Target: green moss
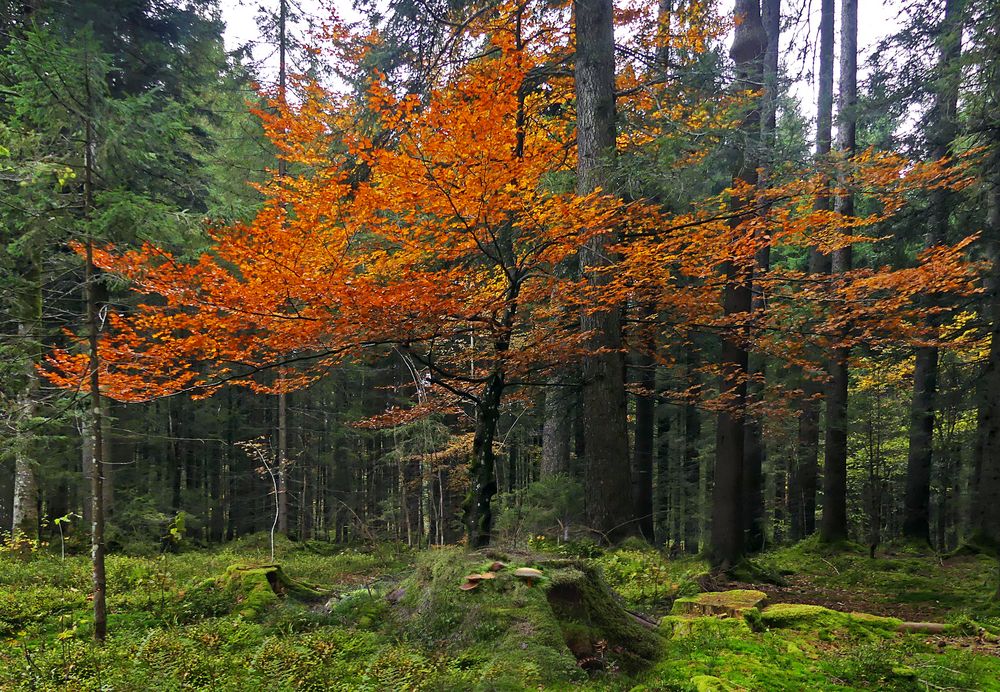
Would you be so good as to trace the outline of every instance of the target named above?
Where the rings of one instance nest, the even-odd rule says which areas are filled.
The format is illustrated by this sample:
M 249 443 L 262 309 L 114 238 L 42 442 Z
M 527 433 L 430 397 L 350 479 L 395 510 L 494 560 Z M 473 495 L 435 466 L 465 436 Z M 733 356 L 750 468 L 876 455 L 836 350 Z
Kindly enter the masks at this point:
M 581 666 L 593 670 L 639 670 L 657 656 L 661 644 L 657 636 L 637 623 L 620 606 L 595 567 L 582 560 L 521 555 L 467 554 L 458 549 L 434 550 L 420 557 L 413 574 L 399 586 L 405 593 L 393 615 L 409 640 L 463 659 L 468 666 L 451 674 L 471 687 L 501 678 L 517 681 L 519 686 L 564 684 L 586 678 Z M 509 567 L 469 592 L 458 589 L 466 574 L 485 571 L 495 557 L 505 557 Z M 545 577 L 533 586 L 513 575 L 515 568 L 527 565 L 542 570 Z
M 697 675 L 691 678 L 690 683 L 695 692 L 728 692 L 734 688 L 723 680 L 717 677 L 709 675 Z
M 766 628 L 808 630 L 823 633 L 839 631 L 867 638 L 874 636 L 884 636 L 897 630 L 901 620 L 862 613 L 845 613 L 814 605 L 785 603 L 770 606 L 761 611 L 761 622 Z
M 203 581 L 183 597 L 181 608 L 188 620 L 210 617 L 235 612 L 248 619 L 257 618 L 287 597 L 300 601 L 315 601 L 323 598 L 326 593 L 317 587 L 289 577 L 280 565 L 270 564 L 257 566 L 231 565 L 221 577 Z
M 675 615 L 720 615 L 732 617 L 739 617 L 752 608 L 759 608 L 766 603 L 767 597 L 764 592 L 753 590 L 732 590 L 719 592 L 704 592 L 691 597 L 675 599 L 671 613 Z

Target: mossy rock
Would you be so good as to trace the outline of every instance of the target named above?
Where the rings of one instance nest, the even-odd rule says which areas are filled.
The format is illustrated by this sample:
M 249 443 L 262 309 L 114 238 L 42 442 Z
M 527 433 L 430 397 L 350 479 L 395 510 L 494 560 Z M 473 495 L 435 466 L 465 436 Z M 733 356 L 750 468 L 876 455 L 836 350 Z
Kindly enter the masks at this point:
M 189 615 L 205 617 L 216 616 L 235 612 L 247 619 L 257 618 L 287 597 L 302 602 L 312 602 L 325 598 L 328 594 L 318 587 L 292 578 L 277 564 L 261 565 L 232 565 L 219 577 L 202 582 L 183 597 L 182 606 Z
M 704 616 L 713 616 L 742 617 L 746 611 L 756 608 L 761 608 L 767 603 L 767 597 L 765 593 L 757 590 L 745 590 L 742 589 L 718 592 L 704 592 L 691 597 L 677 599 L 674 603 L 671 611 L 671 615 Z

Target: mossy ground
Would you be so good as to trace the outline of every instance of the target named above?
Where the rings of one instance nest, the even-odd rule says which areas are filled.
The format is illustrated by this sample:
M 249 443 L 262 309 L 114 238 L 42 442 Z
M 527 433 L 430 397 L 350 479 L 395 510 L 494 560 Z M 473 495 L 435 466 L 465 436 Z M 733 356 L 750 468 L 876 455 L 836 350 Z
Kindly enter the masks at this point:
M 788 585 L 713 583 L 697 558 L 671 559 L 636 544 L 617 551 L 469 554 L 455 548 L 413 552 L 384 545 L 376 551 L 336 550 L 324 544 L 279 544 L 280 572 L 271 566 L 262 540 L 253 537 L 223 549 L 150 557 L 109 557 L 109 641 L 103 649 L 92 646 L 87 558 L 40 555 L 28 562 L 0 555 L 0 689 L 217 690 L 577 689 L 696 690 L 1000 689 L 1000 623 L 988 603 L 996 563 L 972 555 L 948 561 L 906 550 L 869 559 L 864 550 L 829 551 L 810 542 L 762 555 L 752 573 L 783 573 Z M 674 602 L 704 589 L 723 589 L 734 585 L 765 590 L 769 601 L 734 617 L 669 615 Z M 497 556 L 510 566 L 471 592 L 458 589 L 467 573 L 484 571 Z M 939 635 L 898 633 L 899 621 L 915 619 L 950 623 L 952 629 Z M 540 567 L 545 577 L 531 585 L 512 575 L 516 566 Z M 654 632 L 639 622 L 663 620 Z

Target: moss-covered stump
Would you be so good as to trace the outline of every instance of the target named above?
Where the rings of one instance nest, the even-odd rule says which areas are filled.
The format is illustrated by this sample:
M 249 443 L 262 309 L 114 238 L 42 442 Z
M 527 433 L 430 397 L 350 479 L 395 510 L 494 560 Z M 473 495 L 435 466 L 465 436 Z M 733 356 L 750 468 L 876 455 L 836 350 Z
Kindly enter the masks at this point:
M 329 595 L 318 587 L 292 578 L 277 564 L 263 565 L 232 565 L 219 577 L 206 580 L 184 595 L 182 605 L 186 612 L 195 617 L 217 616 L 235 612 L 246 618 L 256 618 L 285 598 L 290 598 L 303 602 L 314 602 Z
M 671 614 L 685 616 L 714 616 L 741 617 L 749 610 L 763 607 L 768 598 L 764 592 L 753 590 L 731 590 L 718 592 L 704 592 L 691 597 L 677 599 L 674 603 Z
M 543 560 L 530 555 L 502 556 L 506 565 L 474 589 L 462 590 L 468 575 L 486 573 L 497 558 L 496 554 L 469 554 L 459 549 L 440 549 L 421 556 L 412 575 L 400 585 L 400 596 L 391 613 L 404 637 L 444 656 L 450 661 L 448 685 L 457 689 L 517 689 L 564 686 L 586 680 L 588 670 L 634 670 L 650 662 L 659 653 L 661 638 L 636 623 L 621 606 L 595 570 L 582 562 Z M 543 572 L 540 578 L 528 580 L 515 576 L 518 567 L 533 567 Z
M 621 667 L 628 672 L 634 672 L 644 667 L 657 657 L 662 643 L 658 635 L 652 632 L 634 616 L 624 610 L 597 570 L 587 563 L 580 561 L 568 562 L 555 561 L 538 563 L 551 576 L 545 585 L 548 601 L 564 635 L 565 641 L 581 665 L 587 668 Z

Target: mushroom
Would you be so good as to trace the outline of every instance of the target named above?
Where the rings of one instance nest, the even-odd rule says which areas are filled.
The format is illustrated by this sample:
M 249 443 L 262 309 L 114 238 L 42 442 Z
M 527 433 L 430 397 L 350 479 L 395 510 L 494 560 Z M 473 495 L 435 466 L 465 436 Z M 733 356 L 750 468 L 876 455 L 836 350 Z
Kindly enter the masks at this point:
M 465 577 L 466 581 L 459 588 L 465 591 L 473 590 L 478 587 L 480 582 L 484 580 L 490 580 L 495 578 L 495 574 L 490 572 L 480 573 L 482 574 L 476 573 L 470 574 Z
M 542 571 L 537 569 L 526 567 L 515 569 L 514 576 L 523 580 L 528 586 L 532 586 L 534 582 L 541 578 L 543 575 Z
M 496 561 L 491 564 L 489 568 L 489 572 L 493 573 L 504 569 L 507 565 L 500 561 Z

